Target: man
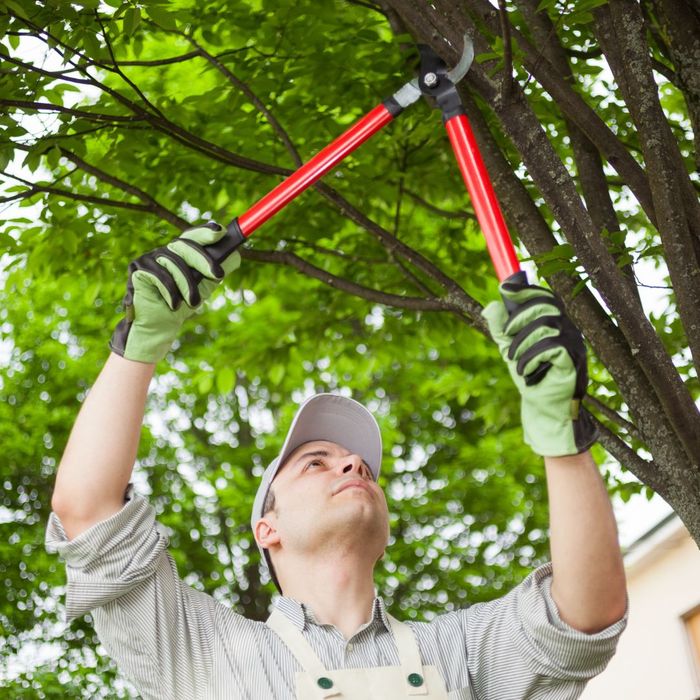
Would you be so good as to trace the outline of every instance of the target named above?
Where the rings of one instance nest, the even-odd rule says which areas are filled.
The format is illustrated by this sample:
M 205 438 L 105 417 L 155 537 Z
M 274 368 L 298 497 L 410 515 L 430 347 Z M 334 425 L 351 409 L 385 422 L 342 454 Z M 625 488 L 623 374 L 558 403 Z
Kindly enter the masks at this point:
M 605 668 L 625 624 L 626 592 L 615 522 L 604 485 L 587 450 L 596 437 L 588 416 L 577 409 L 587 383 L 583 342 L 549 291 L 515 282 L 501 286 L 510 310 L 495 301 L 484 312 L 521 395 L 525 439 L 545 460 L 550 498 L 552 559 L 503 598 L 437 617 L 430 623 L 403 624 L 391 617 L 373 588 L 373 569 L 388 543 L 388 509 L 378 482 L 382 450 L 378 426 L 368 410 L 350 399 L 324 394 L 310 398 L 298 411 L 279 456 L 265 471 L 255 501 L 250 524 L 281 595 L 267 624 L 249 620 L 183 584 L 167 551 L 167 533 L 155 520 L 153 508 L 129 486 L 150 378 L 187 317 L 240 262 L 237 252 L 217 261 L 225 231 L 214 223 L 188 231 L 166 246 L 139 258 L 130 266 L 124 317 L 112 336 L 111 354 L 79 413 L 58 471 L 46 544 L 68 562 L 67 619 L 92 611 L 102 644 L 145 698 L 346 698 L 399 698 L 505 700 L 578 698 L 587 680 Z

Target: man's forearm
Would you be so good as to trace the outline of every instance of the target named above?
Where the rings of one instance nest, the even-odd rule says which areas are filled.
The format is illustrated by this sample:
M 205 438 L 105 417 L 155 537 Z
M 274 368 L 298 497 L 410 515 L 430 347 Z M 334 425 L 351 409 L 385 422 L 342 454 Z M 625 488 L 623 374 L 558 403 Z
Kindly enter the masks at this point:
M 589 451 L 578 455 L 545 458 L 550 506 L 550 536 L 553 571 L 552 593 L 562 619 L 572 627 L 591 633 L 601 630 L 621 618 L 626 607 L 626 590 L 624 569 L 613 510 L 603 481 Z
M 51 505 L 61 519 L 68 537 L 73 538 L 92 525 L 114 514 L 123 507 L 125 490 L 130 478 L 137 452 L 149 384 L 154 372 L 155 365 L 127 360 L 115 354 L 111 354 L 84 402 L 75 423 L 59 466 Z

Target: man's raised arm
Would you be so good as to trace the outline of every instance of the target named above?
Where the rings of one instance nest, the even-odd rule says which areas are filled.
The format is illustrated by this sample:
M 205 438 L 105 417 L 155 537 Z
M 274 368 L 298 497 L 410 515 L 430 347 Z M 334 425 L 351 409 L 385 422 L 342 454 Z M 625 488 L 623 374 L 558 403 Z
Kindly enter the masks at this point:
M 545 458 L 550 510 L 550 540 L 552 567 L 551 593 L 561 619 L 573 628 L 591 634 L 603 630 L 622 618 L 626 609 L 626 590 L 624 570 L 613 511 L 604 483 L 588 450 L 598 435 L 591 417 L 581 406 L 588 382 L 585 345 L 579 332 L 564 314 L 560 301 L 549 291 L 540 287 L 506 282 L 500 287 L 509 309 L 500 302 L 494 302 L 485 309 L 484 316 L 521 396 L 521 414 L 525 439 L 535 452 Z
M 67 536 L 72 539 L 93 525 L 111 516 L 122 508 L 126 489 L 136 457 L 148 388 L 155 369 L 155 364 L 130 361 L 112 352 L 82 406 L 73 428 L 59 466 L 52 501 L 52 508 L 60 519 Z
M 187 231 L 174 241 L 139 258 L 130 264 L 126 295 L 124 299 L 125 317 L 118 325 L 110 342 L 112 352 L 81 408 L 59 466 L 52 501 L 53 510 L 60 519 L 66 534 L 71 539 L 123 508 L 126 489 L 136 457 L 149 384 L 158 361 L 164 357 L 179 332 L 181 325 L 210 294 L 225 275 L 238 267 L 241 258 L 235 251 L 219 261 L 225 230 L 216 223 Z

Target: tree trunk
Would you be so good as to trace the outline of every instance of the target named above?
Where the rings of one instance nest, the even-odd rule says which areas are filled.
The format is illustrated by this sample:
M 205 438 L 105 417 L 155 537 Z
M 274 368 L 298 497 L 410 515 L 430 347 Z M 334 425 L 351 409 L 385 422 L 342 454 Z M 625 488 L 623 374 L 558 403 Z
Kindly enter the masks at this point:
M 541 50 L 529 69 L 562 109 L 573 145 L 583 197 L 541 127 L 518 81 L 504 89 L 511 75 L 486 73 L 487 64 L 474 63 L 460 90 L 507 219 L 532 256 L 550 251 L 557 242 L 528 191 L 516 178 L 470 94 L 475 93 L 490 106 L 500 129 L 508 136 L 570 243 L 613 315 L 587 290 L 576 294 L 577 278 L 558 272 L 548 280 L 616 382 L 652 462 L 637 456 L 624 462 L 638 478 L 659 493 L 676 511 L 700 545 L 700 415 L 691 396 L 642 308 L 632 276 L 621 272 L 600 231 L 617 226 L 600 163 L 609 160 L 638 196 L 664 244 L 686 332 L 697 363 L 699 326 L 698 281 L 700 274 L 694 238 L 697 202 L 691 202 L 692 187 L 673 137 L 658 104 L 657 88 L 649 63 L 634 69 L 629 62 L 648 53 L 641 29 L 641 16 L 632 1 L 620 0 L 600 10 L 596 22 L 602 33 L 629 24 L 627 36 L 610 44 L 601 35 L 601 46 L 613 68 L 625 68 L 618 81 L 637 125 L 647 168 L 641 168 L 632 162 L 622 169 L 611 160 L 611 152 L 625 151 L 624 161 L 633 160 L 624 143 L 611 144 L 611 135 L 589 120 L 582 131 L 582 117 L 572 109 L 571 70 L 549 17 L 536 11 L 537 2 L 520 2 L 528 35 L 535 38 Z M 444 0 L 437 0 L 431 5 L 415 0 L 390 0 L 386 3 L 419 42 L 431 45 L 449 64 L 454 62 L 460 51 L 464 33 L 472 35 L 477 53 L 493 52 L 500 34 L 498 10 L 484 0 L 469 0 L 458 5 Z M 695 47 L 697 40 L 676 26 L 675 63 L 689 89 L 686 97 L 690 106 L 697 97 L 694 91 L 698 63 L 688 56 L 688 46 Z M 629 454 L 631 448 L 606 428 L 603 440 L 611 454 Z M 517 48 L 527 57 L 531 49 L 525 36 L 514 27 L 511 33 Z M 679 0 L 658 0 L 665 23 L 670 6 L 683 5 Z M 602 12 L 615 15 L 618 24 L 604 19 Z

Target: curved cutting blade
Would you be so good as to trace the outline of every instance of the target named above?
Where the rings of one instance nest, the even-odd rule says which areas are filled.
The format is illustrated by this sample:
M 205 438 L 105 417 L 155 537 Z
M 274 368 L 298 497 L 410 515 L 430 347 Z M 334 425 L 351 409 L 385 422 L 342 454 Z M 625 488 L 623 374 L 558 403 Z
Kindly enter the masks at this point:
M 474 48 L 472 40 L 467 34 L 465 34 L 462 55 L 458 63 L 451 70 L 447 72 L 447 76 L 454 85 L 462 79 L 469 69 L 474 59 Z

